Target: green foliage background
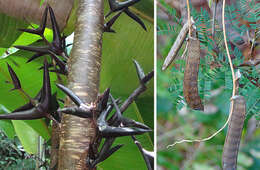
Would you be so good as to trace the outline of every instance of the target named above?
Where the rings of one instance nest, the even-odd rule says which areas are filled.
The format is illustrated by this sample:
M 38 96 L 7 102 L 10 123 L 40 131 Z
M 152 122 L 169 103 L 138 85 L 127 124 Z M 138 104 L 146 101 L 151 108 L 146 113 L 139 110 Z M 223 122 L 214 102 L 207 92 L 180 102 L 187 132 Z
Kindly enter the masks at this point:
M 178 144 L 172 148 L 166 149 L 166 146 L 173 143 L 177 140 L 186 139 L 200 139 L 209 136 L 222 127 L 228 117 L 230 100 L 232 92 L 232 78 L 227 59 L 223 63 L 223 59 L 226 55 L 225 51 L 222 47 L 216 62 L 222 64 L 222 67 L 212 69 L 210 65 L 214 60 L 211 54 L 213 47 L 212 40 L 209 38 L 211 33 L 207 29 L 211 27 L 211 19 L 209 15 L 205 10 L 201 9 L 201 12 L 197 12 L 192 8 L 192 16 L 194 17 L 202 49 L 207 49 L 208 51 L 205 58 L 201 59 L 199 75 L 199 93 L 205 104 L 209 108 L 209 112 L 194 111 L 188 108 L 183 96 L 183 83 L 185 64 L 185 59 L 181 57 L 185 47 L 185 43 L 173 64 L 164 72 L 161 71 L 162 64 L 178 34 L 181 28 L 179 20 L 176 15 L 176 11 L 166 4 L 163 0 L 159 1 L 171 16 L 171 19 L 157 18 L 157 28 L 158 42 L 162 42 L 158 45 L 157 78 L 157 137 L 158 156 L 157 161 L 159 167 L 163 169 L 176 170 L 180 169 L 189 170 L 206 170 L 221 169 L 221 156 L 227 128 L 211 140 L 203 143 L 186 143 Z M 238 160 L 238 169 L 251 170 L 260 168 L 259 128 L 252 132 L 248 131 L 250 124 L 254 125 L 258 127 L 259 122 L 260 98 L 260 89 L 249 82 L 249 80 L 242 75 L 247 73 L 246 69 L 240 69 L 242 76 L 240 81 L 241 85 L 239 93 L 245 97 L 247 106 L 247 112 Z M 255 21 L 260 21 L 260 16 L 255 13 L 250 13 L 251 15 L 242 10 L 236 13 L 234 4 L 226 9 L 230 13 L 226 16 L 228 20 L 233 20 L 238 29 L 242 35 L 249 29 L 242 26 L 238 27 L 238 23 L 235 19 L 237 14 L 243 16 L 248 20 Z M 233 64 L 237 65 L 243 62 L 243 57 L 239 49 L 236 48 L 230 52 L 237 58 L 233 60 Z M 216 39 L 218 43 L 223 42 L 223 34 L 221 30 L 217 30 Z M 255 77 L 259 77 L 259 73 L 256 68 L 252 68 L 251 76 Z M 259 11 L 259 6 L 252 2 L 250 8 Z M 251 25 L 251 29 L 259 28 L 259 24 Z M 248 120 L 253 117 L 256 121 Z M 200 26 L 205 24 L 205 28 Z M 249 138 L 250 134 L 253 137 Z

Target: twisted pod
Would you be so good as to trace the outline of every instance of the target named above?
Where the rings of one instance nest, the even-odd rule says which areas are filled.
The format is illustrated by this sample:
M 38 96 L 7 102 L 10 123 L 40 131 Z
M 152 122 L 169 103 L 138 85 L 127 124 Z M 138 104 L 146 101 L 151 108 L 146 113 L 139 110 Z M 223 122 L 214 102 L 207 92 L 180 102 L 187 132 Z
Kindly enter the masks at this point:
M 198 39 L 190 38 L 189 39 L 187 51 L 186 65 L 185 68 L 183 84 L 183 89 L 184 97 L 189 107 L 196 110 L 203 110 L 204 108 L 200 97 L 198 93 L 198 75 L 200 60 L 200 43 Z
M 229 124 L 228 129 L 227 135 L 225 141 L 222 158 L 222 162 L 223 170 L 236 170 L 237 166 L 237 159 L 239 148 L 240 141 L 245 117 L 246 109 L 246 102 L 243 96 L 234 96 L 232 100 L 234 100 L 234 105 L 233 110 Z

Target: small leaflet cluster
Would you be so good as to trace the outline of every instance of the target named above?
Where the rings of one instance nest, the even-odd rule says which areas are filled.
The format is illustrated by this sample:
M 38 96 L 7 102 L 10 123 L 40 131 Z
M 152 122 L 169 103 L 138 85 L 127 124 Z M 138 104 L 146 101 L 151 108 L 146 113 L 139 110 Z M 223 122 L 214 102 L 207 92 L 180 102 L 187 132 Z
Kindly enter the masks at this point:
M 122 147 L 123 145 L 112 146 L 117 137 L 127 136 L 131 136 L 141 153 L 146 163 L 148 170 L 153 169 L 154 153 L 145 150 L 137 140 L 134 135 L 140 135 L 144 133 L 152 131 L 149 127 L 144 124 L 123 116 L 123 113 L 138 96 L 146 90 L 146 83 L 152 79 L 154 75 L 153 71 L 147 74 L 145 74 L 142 68 L 137 61 L 134 61 L 139 81 L 139 86 L 120 107 L 121 100 L 113 98 L 109 88 L 105 90 L 103 94 L 99 96 L 96 102 L 87 105 L 76 95 L 68 88 L 61 84 L 56 84 L 56 86 L 66 94 L 73 102 L 76 106 L 60 108 L 56 94 L 57 93 L 52 94 L 51 89 L 50 77 L 49 72 L 54 72 L 66 75 L 68 74 L 67 61 L 69 57 L 66 51 L 66 45 L 65 38 L 67 37 L 61 35 L 54 13 L 51 7 L 47 5 L 42 17 L 42 20 L 39 28 L 27 29 L 20 29 L 20 31 L 27 32 L 33 34 L 39 35 L 46 44 L 46 46 L 39 47 L 33 46 L 14 46 L 19 49 L 30 51 L 35 53 L 27 62 L 27 63 L 47 54 L 52 58 L 52 63 L 48 63 L 46 58 L 45 58 L 43 67 L 39 68 L 43 70 L 43 82 L 42 87 L 36 96 L 32 99 L 23 89 L 20 80 L 10 65 L 7 63 L 8 69 L 14 88 L 10 90 L 18 90 L 28 97 L 29 102 L 8 114 L 0 114 L 0 119 L 21 120 L 29 120 L 45 118 L 51 119 L 55 123 L 59 124 L 62 118 L 62 114 L 68 114 L 84 118 L 91 118 L 96 121 L 97 129 L 97 137 L 93 144 L 91 144 L 90 154 L 86 157 L 86 163 L 90 168 L 95 168 L 97 164 L 105 160 Z M 119 2 L 115 0 L 109 0 L 110 12 L 105 16 L 108 17 L 111 13 L 119 11 L 115 16 L 104 25 L 104 32 L 116 32 L 111 27 L 123 11 L 126 14 L 137 22 L 146 30 L 144 23 L 134 14 L 128 8 L 141 0 L 130 0 L 123 2 Z M 48 14 L 49 11 L 53 33 L 53 41 L 49 42 L 44 36 Z M 100 144 L 102 139 L 106 139 L 101 147 Z M 107 119 L 114 108 L 115 112 Z M 99 152 L 97 154 L 98 148 L 101 148 Z

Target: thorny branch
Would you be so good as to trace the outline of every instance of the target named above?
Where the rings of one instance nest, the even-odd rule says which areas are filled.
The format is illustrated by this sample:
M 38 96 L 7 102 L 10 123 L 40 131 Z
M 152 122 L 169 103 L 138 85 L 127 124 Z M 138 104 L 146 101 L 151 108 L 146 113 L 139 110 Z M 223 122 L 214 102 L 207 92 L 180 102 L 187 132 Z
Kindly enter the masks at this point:
M 119 100 L 115 100 L 110 93 L 110 89 L 108 89 L 94 102 L 88 104 L 78 96 L 71 90 L 61 84 L 57 84 L 57 87 L 67 94 L 72 101 L 77 106 L 74 106 L 59 108 L 58 100 L 55 92 L 52 96 L 51 91 L 49 71 L 54 73 L 68 75 L 68 69 L 67 62 L 69 58 L 66 51 L 66 47 L 65 37 L 61 35 L 59 27 L 56 20 L 55 15 L 51 7 L 47 4 L 46 8 L 43 14 L 39 28 L 25 29 L 20 29 L 20 31 L 27 32 L 33 34 L 39 35 L 47 46 L 40 47 L 24 46 L 14 46 L 19 49 L 36 52 L 27 62 L 30 62 L 41 56 L 49 55 L 53 61 L 49 64 L 45 58 L 44 66 L 39 69 L 44 69 L 43 84 L 42 88 L 34 99 L 27 95 L 31 102 L 15 110 L 13 113 L 5 115 L 1 115 L 0 119 L 5 119 L 26 120 L 37 119 L 45 117 L 57 122 L 53 125 L 58 125 L 61 120 L 66 121 L 67 116 L 61 117 L 62 113 L 79 117 L 85 119 L 86 123 L 91 119 L 92 123 L 96 126 L 97 132 L 96 140 L 92 145 L 83 147 L 90 149 L 81 154 L 80 162 L 79 162 L 71 166 L 78 168 L 87 166 L 91 169 L 95 168 L 97 164 L 105 160 L 124 145 L 118 145 L 112 148 L 111 147 L 116 138 L 116 137 L 138 135 L 152 131 L 148 126 L 125 117 L 122 114 L 138 96 L 146 90 L 146 83 L 152 79 L 154 75 L 153 71 L 146 75 L 138 62 L 134 60 L 140 84 L 138 88 L 132 93 L 119 109 Z M 126 2 L 118 2 L 115 0 L 109 0 L 111 11 L 107 16 L 114 12 L 119 11 L 115 16 L 103 25 L 103 32 L 115 32 L 111 27 L 123 12 L 125 13 L 139 24 L 146 30 L 144 23 L 127 8 L 141 0 L 130 0 Z M 64 163 L 62 159 L 66 154 L 62 154 L 58 157 L 57 152 L 51 155 L 54 160 L 51 165 L 51 168 L 59 168 L 63 169 L 70 166 L 74 161 Z M 53 42 L 48 42 L 44 35 L 48 13 L 49 12 L 51 20 L 53 33 Z M 14 86 L 13 90 L 20 90 L 26 95 L 22 88 L 19 80 L 12 68 L 7 64 L 10 75 Z M 140 150 L 143 155 L 147 166 L 149 170 L 153 167 L 153 155 L 149 155 L 145 149 Z M 105 138 L 105 142 L 99 153 L 91 152 L 92 148 L 98 148 L 103 137 Z M 113 108 L 115 108 L 115 112 L 109 120 L 106 120 Z M 60 127 L 56 127 L 59 132 L 63 133 L 64 127 L 60 131 Z M 64 147 L 62 144 L 60 151 L 60 153 L 64 152 Z M 87 159 L 87 164 L 84 165 L 83 159 Z M 107 102 L 110 95 L 112 103 Z M 137 146 L 140 148 L 140 143 L 136 142 Z M 146 158 L 147 154 L 150 160 L 148 162 Z M 56 137 L 54 142 L 61 139 Z M 82 141 L 86 144 L 91 141 Z M 54 68 L 53 70 L 49 70 L 50 66 Z M 73 156 L 74 153 L 66 155 Z M 72 72 L 69 76 L 76 70 L 72 70 Z M 56 162 L 58 158 L 60 163 Z M 74 139 L 79 139 L 74 136 Z M 52 149 L 57 149 L 56 146 Z M 99 83 L 93 83 L 97 85 Z

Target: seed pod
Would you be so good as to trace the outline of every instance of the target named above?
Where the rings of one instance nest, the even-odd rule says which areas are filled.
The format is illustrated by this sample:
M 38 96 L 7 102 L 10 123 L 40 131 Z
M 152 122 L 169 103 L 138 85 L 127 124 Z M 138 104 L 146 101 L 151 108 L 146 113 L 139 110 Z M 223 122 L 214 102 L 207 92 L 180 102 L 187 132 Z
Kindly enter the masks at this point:
M 173 61 L 176 57 L 180 49 L 181 48 L 184 41 L 188 32 L 189 28 L 188 22 L 186 22 L 183 26 L 176 39 L 167 56 L 164 61 L 162 68 L 163 71 L 166 70 L 166 69 Z
M 184 97 L 189 107 L 196 110 L 204 110 L 204 106 L 203 105 L 200 97 L 198 93 L 198 75 L 200 60 L 200 43 L 198 39 L 195 39 L 191 38 L 190 37 L 188 46 L 187 51 L 186 65 L 184 74 L 183 89 Z
M 234 99 L 233 112 L 229 123 L 227 135 L 225 141 L 222 158 L 222 162 L 223 170 L 236 170 L 237 166 L 237 159 L 239 148 L 240 141 L 245 117 L 246 109 L 246 104 L 245 100 L 243 96 L 235 96 Z

